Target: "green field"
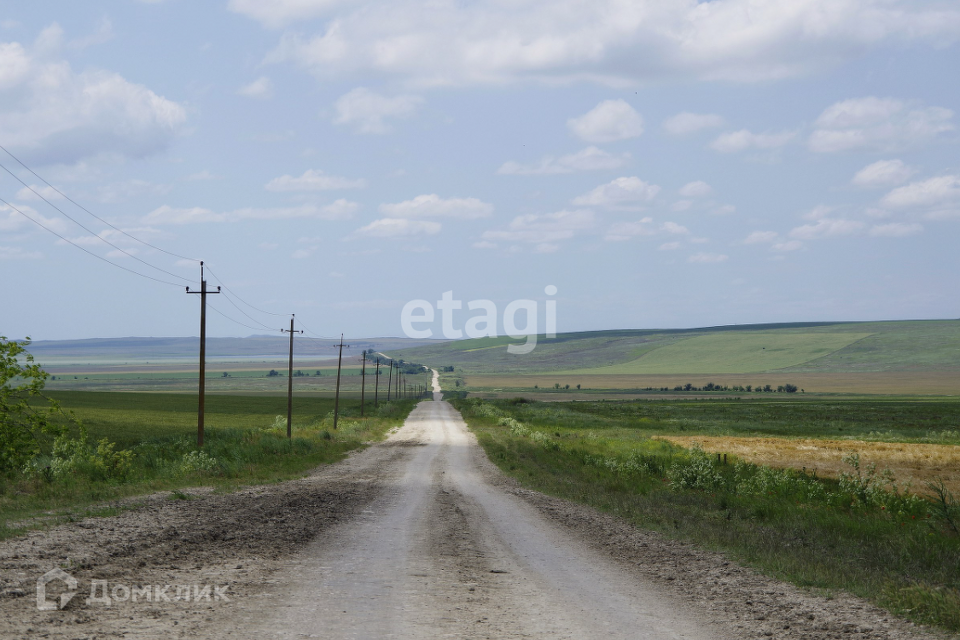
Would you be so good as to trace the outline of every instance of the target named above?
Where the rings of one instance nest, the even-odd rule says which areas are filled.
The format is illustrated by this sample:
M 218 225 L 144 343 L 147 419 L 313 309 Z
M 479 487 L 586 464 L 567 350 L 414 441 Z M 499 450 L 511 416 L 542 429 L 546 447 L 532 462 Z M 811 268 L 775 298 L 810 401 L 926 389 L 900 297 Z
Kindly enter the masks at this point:
M 389 429 L 399 426 L 416 403 L 415 399 L 367 404 L 361 418 L 359 400 L 341 398 L 339 424 L 333 429 L 333 400 L 329 398 L 296 398 L 294 406 L 292 439 L 286 437 L 286 400 L 268 396 L 209 395 L 206 400 L 204 446 L 197 447 L 197 396 L 193 394 L 124 393 L 68 391 L 48 392 L 76 422 L 69 422 L 69 439 L 59 445 L 51 437 L 41 439 L 41 454 L 22 469 L 6 472 L 0 485 L 0 540 L 28 529 L 101 512 L 105 501 L 157 491 L 209 485 L 222 490 L 231 490 L 245 485 L 280 481 L 298 477 L 320 465 L 340 460 L 350 451 L 382 438 Z M 43 400 L 34 398 L 34 406 L 44 406 Z
M 606 367 L 577 370 L 562 373 L 631 374 L 653 374 L 746 373 L 771 371 L 803 364 L 837 351 L 871 335 L 867 333 L 843 333 L 775 331 L 759 331 L 755 332 L 716 333 L 688 338 L 651 350 L 636 360 Z
M 846 479 L 825 479 L 808 470 L 762 467 L 728 458 L 726 465 L 712 454 L 680 448 L 656 436 L 683 434 L 890 439 L 918 449 L 928 442 L 960 443 L 960 401 L 879 402 L 667 401 L 543 403 L 515 400 L 492 401 L 468 399 L 455 401 L 491 460 L 526 487 L 588 504 L 646 528 L 714 550 L 775 577 L 825 591 L 844 590 L 869 599 L 899 615 L 960 632 L 960 503 L 948 496 L 943 504 L 922 499 L 891 484 L 881 471 L 847 463 Z M 954 484 L 959 472 L 956 464 L 943 471 Z

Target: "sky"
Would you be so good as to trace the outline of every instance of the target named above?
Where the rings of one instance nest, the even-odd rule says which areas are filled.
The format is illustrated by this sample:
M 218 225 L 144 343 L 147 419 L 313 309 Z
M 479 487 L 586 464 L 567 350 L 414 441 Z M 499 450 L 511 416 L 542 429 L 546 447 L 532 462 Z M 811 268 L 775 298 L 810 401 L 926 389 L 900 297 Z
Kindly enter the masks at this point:
M 552 306 L 557 331 L 668 328 L 775 322 L 959 318 L 960 224 L 960 4 L 952 0 L 545 0 L 495 1 L 188 0 L 0 2 L 0 221 L 0 336 L 40 339 L 199 335 L 199 307 L 200 259 L 210 288 L 225 286 L 222 294 L 208 296 L 210 337 L 278 333 L 293 313 L 310 336 L 400 336 L 404 306 L 418 304 L 419 335 L 494 332 L 546 329 Z

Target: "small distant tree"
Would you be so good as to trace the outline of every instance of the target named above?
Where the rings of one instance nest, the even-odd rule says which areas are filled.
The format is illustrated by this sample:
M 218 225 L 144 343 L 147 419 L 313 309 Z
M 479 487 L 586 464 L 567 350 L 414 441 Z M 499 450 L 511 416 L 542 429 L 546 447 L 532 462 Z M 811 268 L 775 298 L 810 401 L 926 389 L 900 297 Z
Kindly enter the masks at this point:
M 228 372 L 223 372 L 222 375 L 223 378 L 227 378 L 230 377 Z
M 751 392 L 752 390 L 752 385 L 746 385 L 746 392 Z
M 577 384 L 576 387 L 577 390 L 580 390 L 581 388 L 581 384 Z
M 268 377 L 275 377 L 280 375 L 276 370 L 272 369 L 267 373 Z
M 790 393 L 796 393 L 798 389 L 799 388 L 795 385 L 791 384 L 786 384 L 784 387 L 785 392 Z
M 766 392 L 773 392 L 772 386 L 769 384 L 765 385 L 764 384 L 763 391 Z
M 319 377 L 321 376 L 321 372 L 320 370 L 316 370 L 315 376 Z

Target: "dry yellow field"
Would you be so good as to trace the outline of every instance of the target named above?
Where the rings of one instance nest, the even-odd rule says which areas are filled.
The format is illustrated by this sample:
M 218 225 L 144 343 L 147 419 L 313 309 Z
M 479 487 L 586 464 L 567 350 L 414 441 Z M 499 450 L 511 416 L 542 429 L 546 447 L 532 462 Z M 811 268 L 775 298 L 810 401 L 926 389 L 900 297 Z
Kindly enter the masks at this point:
M 753 463 L 776 467 L 815 470 L 819 476 L 837 478 L 840 472 L 853 470 L 841 460 L 852 453 L 859 453 L 862 465 L 876 463 L 878 470 L 889 468 L 899 483 L 907 481 L 912 483 L 911 492 L 928 493 L 924 483 L 938 477 L 942 477 L 946 485 L 954 494 L 960 496 L 960 446 L 928 444 L 875 442 L 848 440 L 798 439 L 751 437 L 667 436 L 654 436 L 686 448 L 698 443 L 706 451 L 713 453 L 727 453 Z
M 536 385 L 543 389 L 553 388 L 554 384 L 569 385 L 573 389 L 579 383 L 582 389 L 636 389 L 668 387 L 690 383 L 698 387 L 711 382 L 727 386 L 769 384 L 775 388 L 779 385 L 794 384 L 808 392 L 821 393 L 934 395 L 960 395 L 960 372 L 874 372 L 852 373 L 775 373 L 690 375 L 556 374 L 505 375 L 466 375 L 467 391 L 502 389 L 531 389 Z

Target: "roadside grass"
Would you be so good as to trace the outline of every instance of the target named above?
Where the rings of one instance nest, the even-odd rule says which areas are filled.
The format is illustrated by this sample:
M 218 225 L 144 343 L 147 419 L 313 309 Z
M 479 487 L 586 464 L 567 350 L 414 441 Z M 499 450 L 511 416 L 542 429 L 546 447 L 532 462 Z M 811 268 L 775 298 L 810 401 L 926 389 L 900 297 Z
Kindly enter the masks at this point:
M 960 537 L 949 522 L 960 523 L 960 504 L 948 497 L 941 512 L 935 503 L 910 493 L 875 469 L 850 456 L 847 473 L 838 480 L 821 478 L 809 473 L 760 466 L 729 458 L 726 465 L 699 449 L 684 449 L 651 435 L 677 433 L 681 425 L 709 432 L 711 424 L 737 424 L 721 403 L 707 401 L 659 405 L 656 416 L 647 415 L 656 403 L 540 403 L 467 399 L 454 400 L 492 461 L 526 486 L 553 495 L 582 502 L 624 518 L 640 526 L 720 552 L 771 575 L 810 588 L 847 591 L 869 599 L 899 615 L 960 632 Z M 948 403 L 918 403 L 912 410 L 904 406 L 878 407 L 872 414 L 891 429 L 905 415 L 914 415 L 912 435 L 921 437 L 951 409 Z M 774 422 L 778 407 L 737 428 L 742 432 L 776 426 L 781 432 L 803 430 L 808 437 L 819 430 L 833 434 L 826 419 L 804 429 L 798 422 L 788 428 L 784 415 Z M 853 407 L 845 414 L 849 423 L 857 423 Z M 820 407 L 826 417 L 832 408 Z
M 348 452 L 383 438 L 390 429 L 399 426 L 416 403 L 415 399 L 384 403 L 377 409 L 368 404 L 363 419 L 359 415 L 359 402 L 342 402 L 338 430 L 332 429 L 332 401 L 325 399 L 298 400 L 291 440 L 286 437 L 285 410 L 281 416 L 276 397 L 211 396 L 207 398 L 204 446 L 201 450 L 196 445 L 196 405 L 180 398 L 155 394 L 107 394 L 74 392 L 53 394 L 83 423 L 90 440 L 110 439 L 117 447 L 104 449 L 94 445 L 80 452 L 55 452 L 51 446 L 25 472 L 4 478 L 0 488 L 0 540 L 26 531 L 92 515 L 111 514 L 123 506 L 103 503 L 169 489 L 180 500 L 186 487 L 210 487 L 218 491 L 231 491 L 245 485 L 271 483 L 301 477 L 315 467 L 341 460 Z

